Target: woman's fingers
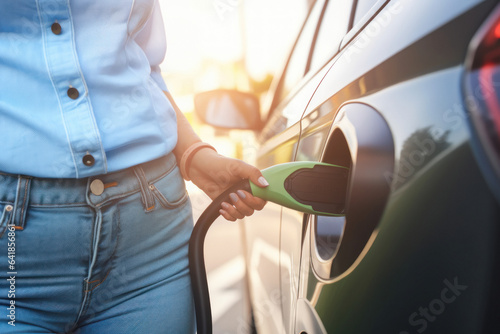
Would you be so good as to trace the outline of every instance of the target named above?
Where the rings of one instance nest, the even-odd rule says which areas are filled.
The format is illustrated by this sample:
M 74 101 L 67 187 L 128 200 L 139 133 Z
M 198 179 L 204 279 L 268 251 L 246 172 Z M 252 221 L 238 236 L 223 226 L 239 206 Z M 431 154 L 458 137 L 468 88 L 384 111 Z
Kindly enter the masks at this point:
M 244 216 L 249 216 L 253 214 L 254 213 L 254 209 L 248 205 L 235 193 L 231 193 L 230 196 L 231 202 L 238 212 Z
M 245 217 L 245 215 L 240 212 L 232 205 L 226 202 L 223 202 L 221 206 L 221 209 L 226 212 L 229 216 L 235 218 L 235 220 L 237 219 L 241 219 Z
M 226 220 L 233 221 L 233 222 L 237 220 L 237 219 L 232 216 L 226 211 L 222 209 L 220 209 L 219 212 Z
M 266 201 L 254 196 L 247 192 L 239 189 L 236 193 L 231 193 L 230 196 L 231 203 L 224 202 L 221 206 L 220 214 L 225 218 L 230 221 L 234 221 L 238 219 L 242 219 L 246 216 L 251 216 L 255 210 L 260 210 L 266 205 Z
M 242 190 L 238 190 L 237 193 L 238 197 L 248 206 L 255 210 L 259 211 L 263 209 L 263 208 L 267 202 L 264 200 L 260 198 L 254 196 L 247 192 Z

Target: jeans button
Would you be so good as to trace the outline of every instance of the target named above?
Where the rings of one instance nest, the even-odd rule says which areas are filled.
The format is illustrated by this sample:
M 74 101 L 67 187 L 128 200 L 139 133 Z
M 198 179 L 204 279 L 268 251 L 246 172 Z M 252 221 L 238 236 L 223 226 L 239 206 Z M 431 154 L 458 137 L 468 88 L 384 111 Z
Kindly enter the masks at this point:
M 101 180 L 97 179 L 96 179 L 92 181 L 90 185 L 90 189 L 93 195 L 100 196 L 104 191 L 104 184 Z

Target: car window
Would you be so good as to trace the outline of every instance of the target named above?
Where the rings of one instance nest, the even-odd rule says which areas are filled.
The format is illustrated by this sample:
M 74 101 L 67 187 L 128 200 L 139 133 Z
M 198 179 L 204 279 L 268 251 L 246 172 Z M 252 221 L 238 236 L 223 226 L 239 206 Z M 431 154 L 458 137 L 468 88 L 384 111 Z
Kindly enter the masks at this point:
M 324 1 L 317 1 L 308 17 L 308 19 L 302 30 L 300 35 L 294 47 L 288 62 L 277 97 L 276 104 L 287 96 L 297 85 L 306 73 L 311 47 L 316 31 L 317 24 L 322 12 Z
M 315 43 L 310 66 L 310 71 L 315 71 L 322 67 L 324 64 L 336 54 L 340 46 L 342 39 L 347 32 L 349 27 L 349 23 L 353 6 L 353 0 L 331 0 L 327 2 L 326 7 Z
M 380 0 L 358 0 L 357 2 L 355 15 L 354 16 L 354 20 L 353 25 L 357 25 L 355 24 L 360 21 L 368 11 Z
M 308 17 L 294 46 L 277 88 L 273 95 L 267 122 L 265 127 L 261 132 L 260 140 L 264 141 L 283 131 L 293 124 L 289 119 L 295 119 L 297 115 L 286 114 L 280 104 L 285 99 L 304 77 L 308 68 L 308 62 L 310 61 L 311 47 L 317 32 L 317 26 L 324 8 L 325 0 L 319 0 L 314 3 L 309 13 Z M 302 113 L 304 110 L 288 110 L 288 112 L 293 112 Z

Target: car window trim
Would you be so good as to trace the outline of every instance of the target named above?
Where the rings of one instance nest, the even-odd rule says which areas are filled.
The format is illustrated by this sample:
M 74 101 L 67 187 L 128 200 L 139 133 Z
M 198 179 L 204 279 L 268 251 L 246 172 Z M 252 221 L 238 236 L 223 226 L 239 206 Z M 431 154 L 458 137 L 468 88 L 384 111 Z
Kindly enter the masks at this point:
M 279 80 L 273 93 L 272 100 L 267 117 L 266 122 L 270 119 L 272 114 L 276 111 L 277 108 L 281 103 L 283 99 L 279 99 L 277 100 L 279 94 L 281 97 L 281 92 L 288 69 L 292 56 L 296 49 L 299 40 L 301 36 L 316 4 L 319 0 L 315 0 L 313 4 L 310 7 L 307 15 L 304 21 L 289 53 L 285 64 L 280 74 Z M 312 52 L 310 48 L 309 53 Z
M 345 35 L 342 39 L 338 49 L 332 57 L 313 73 L 310 73 L 312 60 L 316 43 L 319 33 L 329 2 L 334 0 L 325 0 L 321 13 L 316 24 L 315 32 L 313 36 L 313 40 L 310 45 L 307 63 L 303 77 L 297 87 L 301 87 L 312 77 L 318 73 L 333 59 L 338 55 L 342 48 Z M 290 96 L 282 99 L 278 102 L 276 100 L 276 92 L 281 91 L 284 80 L 285 74 L 288 68 L 290 60 L 302 33 L 318 0 L 316 0 L 311 6 L 305 20 L 295 41 L 281 74 L 275 90 L 273 96 L 270 108 L 264 123 L 268 123 L 272 116 L 280 107 L 283 103 L 295 94 L 294 92 L 290 92 Z M 351 9 L 349 22 L 347 28 L 346 36 L 350 32 L 355 15 L 355 10 L 357 6 L 358 0 L 353 0 Z
M 309 51 L 308 58 L 306 64 L 304 75 L 304 77 L 307 75 L 310 70 L 310 69 L 315 48 L 320 29 L 324 18 L 327 6 L 331 0 L 326 0 L 324 4 L 316 25 L 315 30 Z
M 354 0 L 352 5 L 350 18 L 349 21 L 347 33 L 346 36 L 352 29 L 354 24 L 355 16 L 357 8 L 357 7 L 359 0 Z M 342 42 L 341 45 L 342 47 Z
M 347 31 L 342 39 L 338 49 L 327 61 L 325 61 L 323 65 L 317 69 L 313 75 L 315 75 L 321 71 L 324 67 L 330 63 L 330 61 L 336 57 L 342 49 L 345 36 L 349 33 L 352 28 L 353 23 L 355 15 L 355 11 L 357 7 L 358 0 L 353 0 L 351 9 L 349 22 L 347 26 Z M 314 57 L 314 50 L 319 32 L 327 6 L 329 2 L 335 0 L 327 0 L 325 2 L 318 26 L 316 32 L 314 42 L 311 48 L 310 52 L 307 67 L 308 65 L 308 69 L 304 78 L 310 75 L 313 76 L 309 73 L 313 55 Z
M 368 24 L 372 19 L 378 15 L 378 13 L 392 0 L 378 0 L 375 4 L 349 31 L 344 37 L 341 42 L 340 49 L 341 50 L 359 34 Z M 353 9 L 351 20 L 352 18 L 353 22 L 356 8 Z M 357 8 L 357 0 L 356 1 L 356 6 Z
M 317 40 L 323 21 L 326 11 L 327 7 L 330 2 L 335 0 L 326 0 L 323 6 L 316 28 L 313 41 L 311 45 L 305 72 L 304 77 L 308 74 L 311 68 L 312 59 L 313 57 Z M 355 16 L 355 11 L 357 7 L 358 0 L 353 0 L 346 35 L 347 35 L 352 28 Z M 340 42 L 339 48 L 335 54 L 323 64 L 325 65 L 338 54 L 342 47 L 342 45 L 345 35 Z

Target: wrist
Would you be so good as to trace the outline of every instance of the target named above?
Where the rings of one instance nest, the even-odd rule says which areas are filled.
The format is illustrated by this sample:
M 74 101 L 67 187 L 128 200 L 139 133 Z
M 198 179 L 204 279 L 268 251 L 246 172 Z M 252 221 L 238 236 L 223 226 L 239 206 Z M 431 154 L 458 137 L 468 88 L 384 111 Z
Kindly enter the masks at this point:
M 192 161 L 194 157 L 198 152 L 203 151 L 212 151 L 217 152 L 215 148 L 209 144 L 200 141 L 192 144 L 184 151 L 179 162 L 179 166 L 181 174 L 184 179 L 188 181 L 190 180 L 189 173 Z

